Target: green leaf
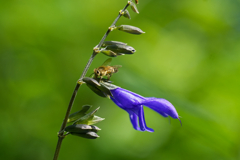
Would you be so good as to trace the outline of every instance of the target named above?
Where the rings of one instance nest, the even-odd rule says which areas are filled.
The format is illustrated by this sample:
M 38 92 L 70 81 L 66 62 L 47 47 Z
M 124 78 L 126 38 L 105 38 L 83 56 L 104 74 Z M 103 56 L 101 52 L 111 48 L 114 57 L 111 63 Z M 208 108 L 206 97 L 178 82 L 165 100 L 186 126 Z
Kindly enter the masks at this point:
M 73 123 L 76 124 L 83 124 L 90 125 L 95 124 L 105 119 L 94 115 L 99 109 L 101 107 L 98 107 L 98 108 L 91 112 L 78 119 Z

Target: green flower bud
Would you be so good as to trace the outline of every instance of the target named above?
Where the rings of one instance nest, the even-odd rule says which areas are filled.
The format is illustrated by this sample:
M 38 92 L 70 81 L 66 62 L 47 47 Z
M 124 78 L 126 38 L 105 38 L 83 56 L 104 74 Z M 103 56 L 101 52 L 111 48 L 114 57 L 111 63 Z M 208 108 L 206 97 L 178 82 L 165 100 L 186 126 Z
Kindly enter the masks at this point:
M 89 131 L 91 132 L 88 132 L 84 134 L 74 133 L 70 133 L 73 135 L 85 138 L 90 139 L 95 139 L 99 137 L 95 132 Z
M 101 129 L 96 126 L 92 125 L 89 125 L 92 127 L 92 131 L 97 133 L 97 132 L 101 130 Z
M 65 131 L 68 132 L 73 133 L 71 132 L 80 133 L 86 133 L 90 131 L 92 131 L 93 127 L 92 129 L 92 126 L 84 124 L 72 124 L 74 125 L 70 125 L 65 128 Z
M 117 55 L 118 54 L 110 50 L 103 49 L 99 52 L 102 53 L 108 56 L 112 57 L 116 57 Z
M 105 47 L 109 45 L 115 45 L 119 44 L 123 45 L 127 45 L 127 44 L 122 42 L 116 41 L 104 41 L 101 47 Z
M 116 29 L 127 32 L 128 33 L 135 34 L 140 35 L 138 34 L 146 33 L 141 30 L 141 29 L 134 26 L 126 25 L 121 25 L 116 27 L 118 28 Z
M 88 87 L 95 93 L 100 96 L 106 98 L 104 97 L 108 97 L 108 95 L 103 92 L 99 89 L 94 86 L 90 85 L 87 84 Z
M 129 19 L 131 19 L 130 14 L 127 9 L 126 9 L 123 14 L 123 16 Z
M 99 116 L 94 115 L 93 118 L 88 120 L 88 123 L 89 125 L 98 123 L 99 122 L 100 122 L 106 118 L 97 117 Z M 80 123 L 81 123 L 81 122 L 80 121 Z
M 72 133 L 77 133 L 81 134 L 83 133 L 87 133 L 91 131 L 91 132 L 95 132 L 96 133 L 101 130 L 101 129 L 96 126 L 92 125 L 80 124 L 76 124 L 68 126 L 65 128 L 66 133 L 67 132 Z
M 86 124 L 90 125 L 95 124 L 99 122 L 100 122 L 106 118 L 102 118 L 95 115 L 94 115 L 90 117 L 86 120 L 83 120 L 81 119 L 75 122 L 77 124 Z
M 92 91 L 98 95 L 102 97 L 107 97 L 112 96 L 112 95 L 109 89 L 108 89 L 104 86 L 100 85 L 97 80 L 93 79 L 93 78 L 92 78 L 87 77 L 83 78 L 83 80 Z
M 86 84 L 94 86 L 101 86 L 99 83 L 99 82 L 92 78 L 86 77 L 82 79 Z
M 130 5 L 132 10 L 138 14 L 139 14 L 139 12 L 135 4 L 136 3 L 131 2 Z
M 116 45 L 110 45 L 106 47 L 106 50 L 109 50 L 114 51 L 112 52 L 119 54 L 117 55 L 121 54 L 119 55 L 128 54 L 132 54 L 136 51 L 133 47 L 126 45 L 118 44 L 114 44 Z

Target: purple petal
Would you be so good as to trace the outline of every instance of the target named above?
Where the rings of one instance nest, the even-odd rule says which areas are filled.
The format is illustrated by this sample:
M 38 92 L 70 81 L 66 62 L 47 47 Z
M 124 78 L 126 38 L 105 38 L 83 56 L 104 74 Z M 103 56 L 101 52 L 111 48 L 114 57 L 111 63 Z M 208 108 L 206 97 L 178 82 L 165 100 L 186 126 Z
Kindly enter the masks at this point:
M 142 101 L 141 104 L 146 106 L 152 109 L 160 114 L 165 117 L 167 116 L 165 115 L 168 115 L 175 119 L 179 119 L 177 118 L 179 117 L 177 112 L 173 105 L 168 101 L 164 99 L 151 97 L 152 98 L 144 98 L 146 99 Z
M 137 130 L 141 131 L 141 130 L 138 125 L 137 115 L 132 111 L 130 110 L 126 110 L 129 114 L 130 120 L 132 124 L 134 129 Z
M 118 106 L 121 108 L 124 108 L 121 103 L 122 102 L 117 101 L 117 99 L 110 97 L 113 102 Z
M 147 127 L 146 124 L 144 116 L 143 106 L 135 106 L 135 108 L 133 109 L 126 109 L 126 110 L 129 114 L 130 119 L 134 129 L 141 131 L 155 132 L 154 131 L 153 129 Z M 137 119 L 138 117 L 138 121 Z M 140 125 L 140 129 L 139 127 Z
M 159 111 L 158 113 L 162 115 L 164 117 L 168 117 L 169 115 L 163 112 Z
M 137 97 L 136 96 L 136 95 L 131 92 L 121 88 L 116 88 L 118 89 L 111 90 L 111 92 L 113 96 L 113 99 L 111 96 L 111 99 L 120 107 L 124 109 L 131 108 L 133 108 L 135 104 L 136 105 L 140 105 L 139 104 L 142 99 L 143 98 Z M 121 104 L 121 106 L 118 105 L 119 104 Z M 118 104 L 117 103 L 115 102 L 118 102 Z
M 139 124 L 142 131 L 154 132 L 154 130 L 150 128 L 149 129 L 146 125 L 144 113 L 143 106 L 140 106 L 138 114 L 139 118 Z

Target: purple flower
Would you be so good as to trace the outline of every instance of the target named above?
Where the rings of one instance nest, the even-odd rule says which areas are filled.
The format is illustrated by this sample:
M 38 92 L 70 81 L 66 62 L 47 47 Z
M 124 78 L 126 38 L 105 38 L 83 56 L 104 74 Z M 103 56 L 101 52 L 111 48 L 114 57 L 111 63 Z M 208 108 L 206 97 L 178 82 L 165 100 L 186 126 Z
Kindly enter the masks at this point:
M 169 116 L 175 119 L 179 119 L 180 123 L 181 123 L 177 112 L 173 105 L 168 101 L 164 99 L 152 97 L 146 98 L 148 97 L 143 97 L 137 94 L 124 89 L 119 87 L 119 88 L 110 89 L 113 96 L 111 99 L 115 104 L 129 113 L 130 119 L 134 129 L 141 131 L 155 132 L 154 131 L 154 130 L 150 128 L 149 129 L 146 125 L 144 114 L 143 105 L 146 106 L 155 111 L 164 117 L 168 117 Z

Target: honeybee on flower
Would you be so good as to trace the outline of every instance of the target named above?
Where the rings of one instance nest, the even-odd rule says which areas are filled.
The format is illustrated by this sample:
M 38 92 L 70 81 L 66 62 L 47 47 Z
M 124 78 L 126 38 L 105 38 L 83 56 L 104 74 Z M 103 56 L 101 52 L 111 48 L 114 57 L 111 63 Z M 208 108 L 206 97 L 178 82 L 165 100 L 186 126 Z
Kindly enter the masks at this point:
M 112 75 L 113 74 L 118 72 L 118 68 L 123 67 L 120 65 L 109 66 L 110 62 L 111 64 L 112 58 L 110 58 L 108 59 L 99 67 L 94 69 L 94 79 L 96 79 L 100 78 L 101 81 L 102 79 L 102 78 L 106 76 L 107 78 L 108 81 Z

